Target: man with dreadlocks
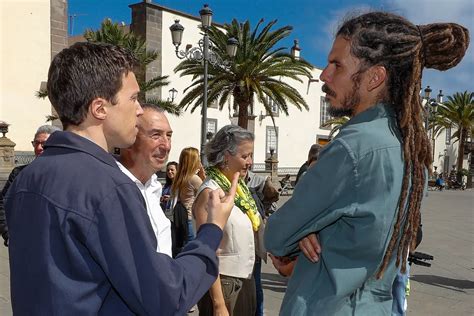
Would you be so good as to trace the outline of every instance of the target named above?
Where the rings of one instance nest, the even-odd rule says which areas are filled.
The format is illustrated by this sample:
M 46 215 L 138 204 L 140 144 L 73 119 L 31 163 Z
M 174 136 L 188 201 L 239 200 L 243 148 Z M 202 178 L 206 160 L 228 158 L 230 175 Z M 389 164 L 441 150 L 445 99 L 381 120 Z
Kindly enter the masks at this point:
M 281 307 L 280 315 L 389 315 L 392 307 L 391 289 L 398 265 L 404 272 L 409 248 L 415 240 L 419 222 L 421 201 L 426 181 L 427 169 L 431 162 L 431 152 L 429 140 L 423 127 L 423 110 L 419 95 L 423 67 L 445 70 L 459 64 L 469 44 L 468 30 L 458 24 L 446 23 L 415 25 L 397 15 L 380 12 L 364 14 L 346 21 L 338 31 L 325 68 L 320 77 L 324 83 L 323 90 L 331 105 L 330 110 L 333 116 L 349 115 L 352 119 L 340 129 L 339 134 L 322 150 L 317 164 L 308 171 L 298 184 L 291 199 L 269 218 L 265 234 L 266 249 L 276 256 L 295 256 L 301 250 L 308 255 L 306 244 L 316 239 L 304 237 L 318 232 L 322 251 L 318 260 L 314 253 L 308 257 L 299 255 Z

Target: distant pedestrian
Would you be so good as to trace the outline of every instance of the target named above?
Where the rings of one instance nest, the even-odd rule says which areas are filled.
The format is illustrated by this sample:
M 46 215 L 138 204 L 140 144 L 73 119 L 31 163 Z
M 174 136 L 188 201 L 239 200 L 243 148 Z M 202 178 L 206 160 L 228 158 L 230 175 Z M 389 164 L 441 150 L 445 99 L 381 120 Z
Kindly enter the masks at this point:
M 269 176 L 263 176 L 255 173 L 249 170 L 245 179 L 245 181 L 256 203 L 259 212 L 263 220 L 262 224 L 264 224 L 268 215 L 276 209 L 276 203 L 279 199 L 279 193 L 272 184 Z M 255 280 L 256 292 L 256 311 L 255 316 L 264 316 L 264 296 L 261 278 L 262 261 L 267 262 L 267 253 L 263 246 L 259 251 L 256 251 L 255 264 L 253 275 Z M 263 228 L 259 230 L 263 232 Z M 238 300 L 236 304 L 240 304 Z M 241 303 L 244 304 L 245 300 Z
M 5 218 L 5 214 L 4 199 L 10 186 L 18 175 L 28 164 L 25 165 L 17 166 L 11 172 L 6 182 L 0 195 L 0 233 L 4 240 L 4 245 L 8 246 L 9 235 L 7 223 Z M 44 150 L 43 146 L 51 134 L 61 129 L 57 127 L 52 125 L 43 125 L 38 128 L 31 143 L 34 149 L 35 158 L 42 154 Z
M 307 170 L 310 166 L 311 163 L 317 161 L 318 157 L 319 157 L 319 153 L 322 147 L 321 145 L 317 144 L 313 144 L 310 148 L 307 159 L 300 168 L 297 174 L 295 182 L 295 186 L 297 184 L 301 177 Z
M 195 238 L 195 230 L 193 221 L 192 208 L 197 192 L 205 177 L 205 173 L 199 157 L 199 150 L 193 147 L 187 147 L 182 150 L 180 154 L 178 166 L 171 190 L 173 209 L 174 241 L 174 256 L 189 242 Z
M 162 210 L 166 212 L 170 207 L 170 203 L 171 191 L 172 184 L 177 172 L 178 163 L 174 161 L 172 161 L 167 163 L 166 168 L 166 174 L 165 183 L 163 187 L 161 200 L 161 204 Z

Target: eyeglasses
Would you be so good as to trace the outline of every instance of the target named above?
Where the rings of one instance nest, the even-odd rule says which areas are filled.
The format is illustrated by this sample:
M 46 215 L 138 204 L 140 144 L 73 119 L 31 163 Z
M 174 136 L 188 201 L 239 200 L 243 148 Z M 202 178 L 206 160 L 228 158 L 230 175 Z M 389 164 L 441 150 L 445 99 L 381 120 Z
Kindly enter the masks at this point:
M 34 146 L 32 147 L 38 147 L 36 146 L 41 145 L 43 147 L 46 142 L 47 141 L 33 141 L 30 143 Z

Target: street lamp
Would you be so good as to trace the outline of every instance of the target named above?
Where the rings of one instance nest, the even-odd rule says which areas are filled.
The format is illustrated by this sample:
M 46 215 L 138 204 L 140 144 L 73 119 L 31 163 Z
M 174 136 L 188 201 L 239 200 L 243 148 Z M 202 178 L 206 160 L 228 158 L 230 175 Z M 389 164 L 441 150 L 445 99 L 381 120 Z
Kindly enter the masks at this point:
M 299 46 L 299 42 L 297 38 L 296 40 L 295 38 L 293 47 L 291 49 L 291 53 L 292 57 L 296 59 L 300 59 L 300 55 L 301 49 Z
M 437 111 L 437 107 L 442 103 L 443 93 L 442 95 L 442 90 L 439 90 L 439 94 L 438 94 L 436 99 L 434 99 L 430 98 L 430 97 L 432 90 L 429 85 L 428 87 L 424 89 L 424 99 L 426 100 L 425 109 L 426 107 L 425 124 L 425 128 L 428 134 L 429 124 L 429 120 L 434 116 Z M 435 152 L 435 127 L 433 123 L 431 132 L 432 152 L 432 156 L 434 162 Z
M 223 60 L 221 56 L 211 50 L 208 33 L 210 27 L 212 22 L 212 11 L 206 3 L 199 12 L 201 19 L 201 24 L 203 32 L 203 38 L 199 42 L 199 47 L 193 47 L 184 51 L 178 49 L 182 40 L 182 35 L 184 31 L 184 27 L 179 22 L 179 20 L 175 20 L 175 22 L 170 28 L 172 36 L 172 42 L 176 49 L 175 51 L 176 55 L 179 59 L 185 59 L 203 63 L 204 72 L 203 85 L 203 99 L 201 127 L 201 150 L 200 154 L 202 163 L 205 164 L 205 160 L 204 149 L 206 141 L 207 129 L 207 114 L 208 92 L 208 63 L 210 63 L 214 66 L 221 66 L 225 67 L 229 66 L 229 62 Z M 233 38 L 229 38 L 227 42 L 226 51 L 230 58 L 235 57 L 237 51 L 238 43 L 237 39 Z
M 168 100 L 172 102 L 174 102 L 174 100 L 176 97 L 178 91 L 174 88 L 173 88 L 169 90 L 169 96 Z

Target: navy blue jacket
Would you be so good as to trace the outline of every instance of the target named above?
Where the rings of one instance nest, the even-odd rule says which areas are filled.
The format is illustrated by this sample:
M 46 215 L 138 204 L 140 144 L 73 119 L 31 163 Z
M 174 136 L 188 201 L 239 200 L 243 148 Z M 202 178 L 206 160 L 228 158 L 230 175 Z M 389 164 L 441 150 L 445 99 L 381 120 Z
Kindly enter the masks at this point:
M 1 192 L 0 197 L 0 233 L 4 239 L 6 247 L 8 243 L 8 229 L 6 221 L 5 213 L 4 200 L 9 188 L 13 182 L 14 180 L 23 169 L 29 165 L 23 165 L 21 166 L 15 167 L 11 172 Z
M 199 231 L 196 240 L 189 243 L 175 260 L 156 252 L 156 241 L 147 215 L 142 196 L 134 183 L 120 171 L 113 157 L 93 142 L 70 132 L 56 132 L 49 137 L 44 152 L 19 174 L 6 196 L 6 211 L 10 234 L 10 257 L 12 306 L 14 315 L 184 315 L 202 296 L 215 280 L 218 273 L 218 264 L 215 252 L 222 238 L 222 231 L 214 224 L 203 225 Z

